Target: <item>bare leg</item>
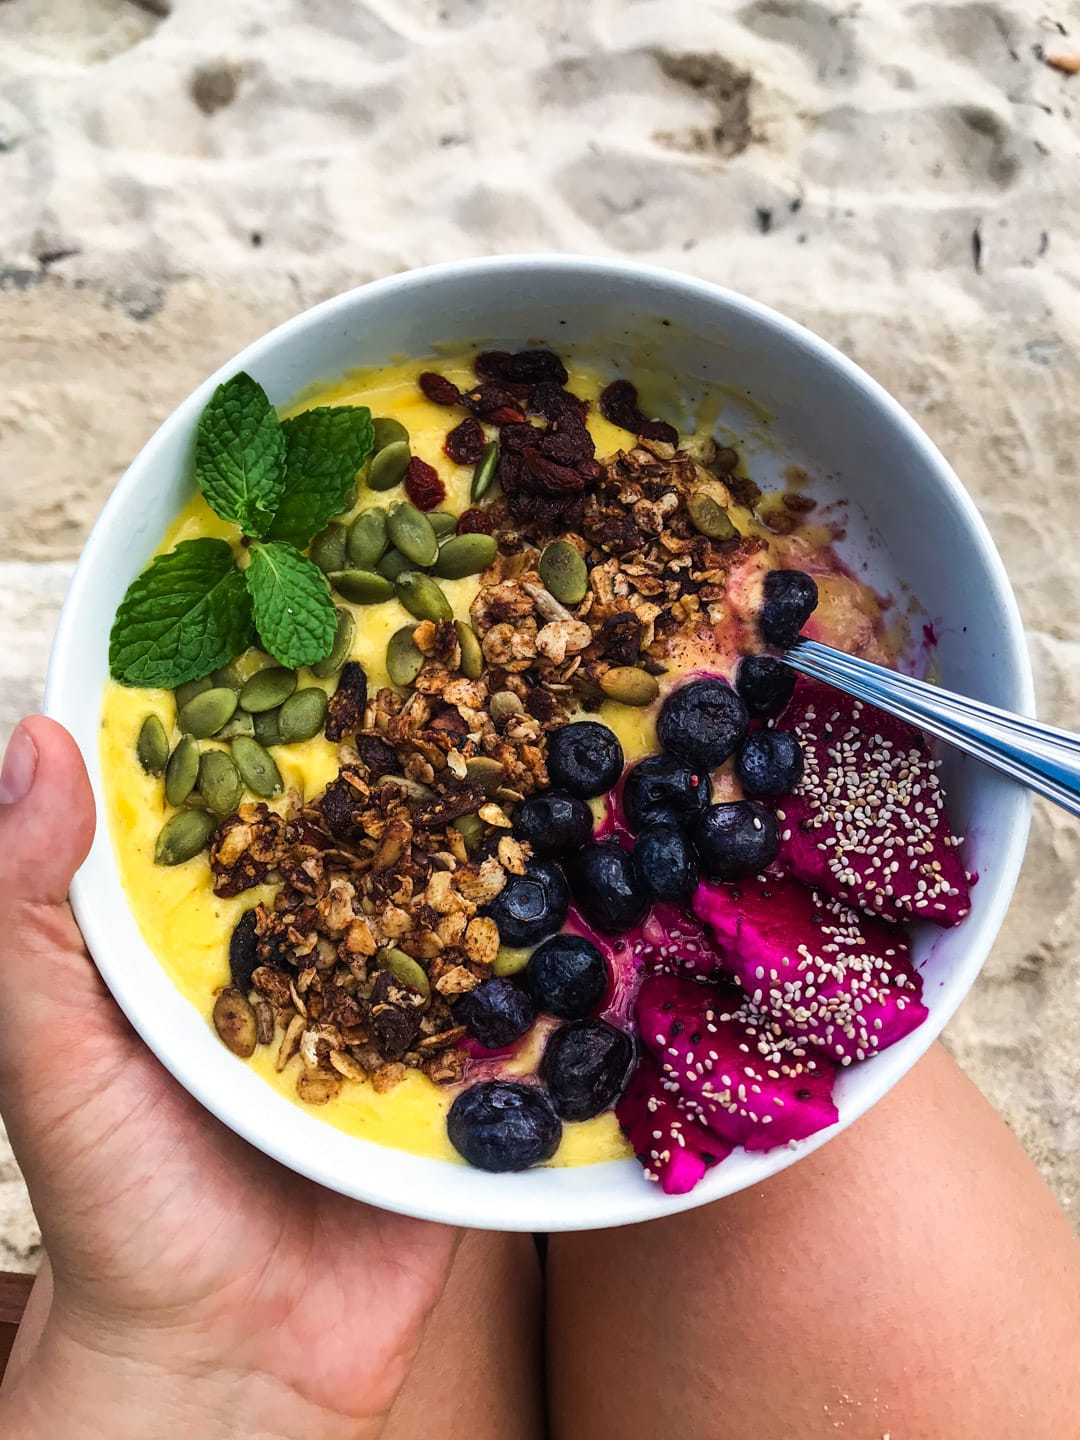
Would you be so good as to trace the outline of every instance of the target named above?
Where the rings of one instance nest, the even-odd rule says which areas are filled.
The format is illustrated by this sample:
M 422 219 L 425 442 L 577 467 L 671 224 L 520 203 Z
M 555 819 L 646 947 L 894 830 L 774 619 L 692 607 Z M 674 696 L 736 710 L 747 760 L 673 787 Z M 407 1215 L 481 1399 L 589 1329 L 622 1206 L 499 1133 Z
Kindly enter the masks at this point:
M 1080 1405 L 1080 1250 L 1053 1198 L 1005 1126 L 940 1047 L 852 1130 L 766 1185 L 672 1220 L 614 1231 L 553 1238 L 548 1264 L 549 1366 L 553 1432 L 557 1440 L 714 1440 L 883 1440 L 1049 1440 L 1075 1434 Z

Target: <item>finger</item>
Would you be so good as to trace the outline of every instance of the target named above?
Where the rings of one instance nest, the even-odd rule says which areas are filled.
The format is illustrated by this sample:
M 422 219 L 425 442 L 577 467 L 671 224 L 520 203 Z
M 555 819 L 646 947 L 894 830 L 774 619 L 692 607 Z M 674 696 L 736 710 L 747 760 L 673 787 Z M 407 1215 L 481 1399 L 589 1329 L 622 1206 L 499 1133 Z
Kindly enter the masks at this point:
M 62 726 L 40 715 L 21 722 L 11 737 L 0 774 L 0 917 L 9 918 L 13 909 L 39 904 L 60 905 L 65 901 L 72 878 L 89 851 L 95 824 L 94 802 L 84 762 L 74 741 Z

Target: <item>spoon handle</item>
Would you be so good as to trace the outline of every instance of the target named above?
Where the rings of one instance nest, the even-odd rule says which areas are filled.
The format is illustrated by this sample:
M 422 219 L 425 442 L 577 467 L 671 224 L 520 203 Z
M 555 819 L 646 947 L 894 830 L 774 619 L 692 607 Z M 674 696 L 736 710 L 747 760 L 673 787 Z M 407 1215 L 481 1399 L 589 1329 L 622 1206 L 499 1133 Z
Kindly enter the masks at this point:
M 846 654 L 815 641 L 801 639 L 783 655 L 784 662 L 806 676 L 826 682 L 936 736 L 1050 800 L 1076 816 L 1080 816 L 1080 736 L 980 702 Z

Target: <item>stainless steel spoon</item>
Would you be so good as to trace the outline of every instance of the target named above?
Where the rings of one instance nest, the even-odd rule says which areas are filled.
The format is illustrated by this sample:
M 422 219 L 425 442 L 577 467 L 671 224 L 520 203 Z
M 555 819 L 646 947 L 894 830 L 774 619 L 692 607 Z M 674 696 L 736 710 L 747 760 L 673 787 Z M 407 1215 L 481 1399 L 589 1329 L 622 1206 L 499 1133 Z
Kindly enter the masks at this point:
M 1061 806 L 1072 815 L 1080 816 L 1080 735 L 1044 725 L 1034 720 L 952 692 L 843 653 L 819 642 L 801 639 L 781 657 L 790 667 L 809 677 L 822 680 L 936 736 Z

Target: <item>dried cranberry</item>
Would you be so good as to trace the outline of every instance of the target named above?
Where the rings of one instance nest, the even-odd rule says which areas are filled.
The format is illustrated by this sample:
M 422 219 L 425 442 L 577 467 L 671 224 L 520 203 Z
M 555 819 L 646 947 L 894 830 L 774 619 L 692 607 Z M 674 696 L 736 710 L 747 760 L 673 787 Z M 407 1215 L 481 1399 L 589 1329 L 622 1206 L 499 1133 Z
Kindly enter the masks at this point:
M 499 351 L 483 352 L 477 356 L 475 363 L 476 372 L 484 378 L 510 382 L 533 384 L 540 382 L 551 382 L 562 386 L 568 378 L 568 373 L 562 361 L 554 352 L 544 349 L 530 349 L 514 353 Z
M 463 403 L 461 392 L 452 381 L 436 372 L 422 372 L 418 378 L 418 385 L 425 397 L 437 405 L 446 406 L 458 405 Z
M 508 497 L 517 493 L 522 487 L 522 479 L 523 463 L 520 455 L 501 451 L 497 467 L 496 478 L 504 493 Z
M 444 451 L 452 461 L 460 465 L 474 464 L 480 459 L 486 442 L 484 432 L 479 422 L 470 416 L 449 432 L 444 443 Z
M 602 656 L 617 666 L 627 666 L 636 664 L 639 657 L 643 632 L 642 623 L 632 611 L 622 611 L 606 618 L 602 623 L 598 637 Z
M 508 378 L 507 368 L 513 359 L 512 353 L 504 350 L 492 350 L 479 353 L 475 358 L 474 367 L 476 374 L 483 380 L 504 380 Z
M 470 390 L 464 397 L 464 403 L 479 417 L 500 425 L 510 423 L 517 423 L 524 420 L 524 412 L 519 408 L 516 398 L 502 386 L 494 382 L 486 382 Z
M 568 415 L 583 421 L 588 409 L 587 403 L 556 384 L 544 382 L 536 385 L 533 391 L 530 403 L 531 412 L 538 414 L 555 423 Z
M 561 421 L 557 429 L 550 431 L 537 442 L 536 447 L 545 457 L 561 465 L 574 466 L 580 461 L 594 457 L 595 445 L 585 426 L 577 422 Z
M 369 734 L 359 734 L 355 737 L 354 745 L 361 763 L 366 767 L 373 777 L 379 777 L 386 774 L 397 774 L 401 772 L 402 767 L 393 748 L 380 737 Z
M 496 527 L 496 519 L 490 510 L 475 508 L 470 508 L 461 515 L 458 521 L 456 530 L 457 534 L 483 533 L 488 534 L 493 533 Z
M 547 494 L 561 494 L 577 492 L 584 488 L 584 478 L 574 470 L 546 459 L 536 448 L 528 447 L 522 453 L 521 460 L 526 474 L 531 482 L 531 488 Z
M 587 481 L 595 481 L 600 479 L 604 473 L 603 466 L 594 458 L 587 458 L 578 462 L 575 467 L 578 473 Z
M 609 422 L 642 438 L 674 444 L 678 443 L 678 432 L 674 427 L 658 420 L 650 420 L 640 411 L 636 388 L 629 380 L 621 379 L 610 383 L 601 393 L 599 400 L 601 413 Z
M 514 423 L 503 426 L 499 437 L 502 450 L 519 454 L 526 446 L 537 445 L 539 437 L 545 433 L 527 421 L 522 423 Z
M 639 438 L 662 442 L 677 446 L 679 437 L 677 429 L 668 423 L 658 420 L 652 420 L 644 423 L 638 431 Z
M 434 509 L 446 498 L 446 488 L 433 466 L 414 455 L 409 462 L 404 484 L 408 497 L 417 508 L 423 511 Z
M 548 690 L 540 688 L 531 689 L 525 699 L 525 707 L 531 716 L 541 722 L 545 722 L 554 718 L 558 708 L 556 699 Z
M 335 693 L 329 700 L 328 715 L 325 725 L 326 738 L 334 743 L 340 742 L 348 734 L 360 728 L 367 701 L 368 687 L 366 672 L 360 662 L 348 661 L 342 668 Z

